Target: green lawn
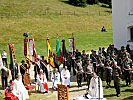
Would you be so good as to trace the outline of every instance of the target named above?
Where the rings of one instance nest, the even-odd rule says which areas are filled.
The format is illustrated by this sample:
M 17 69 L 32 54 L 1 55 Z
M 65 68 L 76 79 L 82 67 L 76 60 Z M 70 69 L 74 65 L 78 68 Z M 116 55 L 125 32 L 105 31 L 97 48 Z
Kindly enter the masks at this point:
M 113 86 L 113 82 L 113 80 L 111 84 L 112 86 L 111 88 L 106 88 L 106 83 L 107 82 L 103 81 L 104 97 L 108 100 L 133 100 L 133 85 L 132 83 L 131 87 L 125 87 L 124 84 L 125 86 L 125 81 L 121 81 L 121 95 L 120 97 L 116 97 L 115 94 L 116 94 L 115 90 Z M 30 98 L 30 100 L 50 100 L 48 99 L 55 100 L 59 100 L 57 99 L 58 95 L 57 97 L 57 92 L 52 92 L 50 91 L 49 93 L 44 95 L 45 94 L 37 93 L 31 93 Z M 70 99 L 72 100 L 72 98 L 74 98 L 76 96 L 81 95 L 85 93 L 85 89 L 81 90 L 80 90 L 76 87 L 72 87 L 74 88 L 71 88 L 69 93 L 70 95 Z M 0 94 L 0 100 L 2 100 L 4 97 L 4 92 L 5 91 L 1 90 L 0 91 L 2 94 L 1 96 Z M 73 92 L 72 89 L 75 88 L 75 89 Z M 76 85 L 77 86 L 76 82 L 74 86 Z
M 92 49 L 96 49 L 100 46 L 106 46 L 111 43 L 112 43 L 112 17 L 111 13 L 109 13 L 112 9 L 101 7 L 99 3 L 99 5 L 88 5 L 87 7 L 83 8 L 79 7 L 75 7 L 64 2 L 68 0 L 11 0 L 0 0 L 0 53 L 4 49 L 8 50 L 7 44 L 10 43 L 14 43 L 15 45 L 15 52 L 17 57 L 17 61 L 22 61 L 20 60 L 24 59 L 23 52 L 23 36 L 22 36 L 24 32 L 28 32 L 31 33 L 35 40 L 36 47 L 38 55 L 46 55 L 46 41 L 47 33 L 50 40 L 51 38 L 51 42 L 53 53 L 55 50 L 55 40 L 57 36 L 56 34 L 59 34 L 60 39 L 66 39 L 67 49 L 68 47 L 68 38 L 71 37 L 71 33 L 73 33 L 76 38 L 76 46 L 79 50 L 83 50 L 84 49 L 88 51 Z M 103 25 L 107 28 L 108 32 L 106 33 L 102 33 L 100 32 L 101 28 Z

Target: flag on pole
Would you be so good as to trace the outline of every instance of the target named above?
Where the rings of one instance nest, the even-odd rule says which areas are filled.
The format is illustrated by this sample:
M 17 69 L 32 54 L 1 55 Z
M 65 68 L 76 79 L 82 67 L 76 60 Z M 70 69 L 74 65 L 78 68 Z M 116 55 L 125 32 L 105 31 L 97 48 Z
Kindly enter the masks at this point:
M 36 63 L 38 61 L 37 54 L 35 47 L 35 43 L 33 38 L 33 56 L 35 60 Z
M 54 61 L 51 50 L 50 40 L 48 39 L 46 40 L 47 46 L 47 50 L 49 62 L 50 65 L 53 69 L 55 66 Z
M 63 38 L 62 43 L 62 53 L 63 57 L 65 57 L 67 52 L 66 50 L 65 41 Z
M 46 40 L 47 44 L 47 46 L 48 52 L 47 50 L 48 56 L 49 57 L 50 56 L 51 48 L 50 44 L 50 40 L 48 39 Z
M 56 52 L 58 57 L 60 57 L 60 40 L 58 39 L 56 39 Z
M 27 47 L 28 43 L 28 39 L 26 37 L 24 40 L 24 57 L 25 55 L 27 58 L 28 53 L 27 55 L 28 48 Z
M 14 44 L 8 44 L 9 48 L 10 58 L 10 67 L 12 75 L 12 77 L 15 77 L 15 66 L 14 59 L 16 59 L 16 57 L 14 51 Z

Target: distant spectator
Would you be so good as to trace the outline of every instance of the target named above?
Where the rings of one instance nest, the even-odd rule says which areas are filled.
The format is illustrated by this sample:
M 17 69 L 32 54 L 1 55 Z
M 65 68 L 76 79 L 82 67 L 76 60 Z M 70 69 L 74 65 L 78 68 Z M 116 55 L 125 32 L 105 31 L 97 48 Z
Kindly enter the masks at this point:
M 7 54 L 5 50 L 3 50 L 2 54 L 1 58 L 2 57 L 3 64 L 6 68 L 7 66 Z
M 103 26 L 101 30 L 101 32 L 107 32 L 106 28 Z

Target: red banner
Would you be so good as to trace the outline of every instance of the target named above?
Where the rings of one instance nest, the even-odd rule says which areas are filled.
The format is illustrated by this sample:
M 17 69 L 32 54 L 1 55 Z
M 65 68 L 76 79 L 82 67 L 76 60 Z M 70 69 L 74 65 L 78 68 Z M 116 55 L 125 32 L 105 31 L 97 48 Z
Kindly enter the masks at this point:
M 24 56 L 27 56 L 27 52 L 28 48 L 27 47 L 28 43 L 28 39 L 26 37 L 24 40 Z

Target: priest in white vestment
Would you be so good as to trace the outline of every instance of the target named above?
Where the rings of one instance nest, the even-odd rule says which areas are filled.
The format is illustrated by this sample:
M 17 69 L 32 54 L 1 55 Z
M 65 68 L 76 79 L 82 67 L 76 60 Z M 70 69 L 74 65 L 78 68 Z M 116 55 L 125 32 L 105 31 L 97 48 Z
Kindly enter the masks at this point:
M 29 99 L 28 91 L 26 89 L 24 85 L 20 79 L 20 75 L 16 75 L 14 82 L 15 93 L 16 91 L 18 93 L 20 97 L 19 96 L 20 100 L 24 100 Z
M 57 68 L 55 68 L 51 75 L 51 78 L 53 85 L 52 87 L 54 87 L 52 88 L 56 90 L 58 86 L 56 85 L 60 84 L 60 73 L 59 73 Z
M 90 82 L 89 89 L 86 94 L 75 98 L 74 100 L 105 100 L 107 99 L 103 98 L 103 91 L 102 82 L 99 76 L 96 75 L 96 73 L 92 73 L 92 76 L 94 77 L 92 77 Z
M 61 72 L 62 85 L 65 85 L 70 86 L 70 73 L 68 69 L 67 70 L 67 66 L 65 66 L 63 70 Z
M 89 93 L 92 98 L 103 98 L 103 91 L 102 82 L 100 77 L 95 74 L 97 73 L 93 73 L 92 75 L 93 77 L 91 79 L 89 87 Z
M 43 93 L 48 93 L 48 86 L 46 76 L 43 72 L 43 70 L 41 69 L 37 76 L 37 82 L 40 87 L 40 91 Z

